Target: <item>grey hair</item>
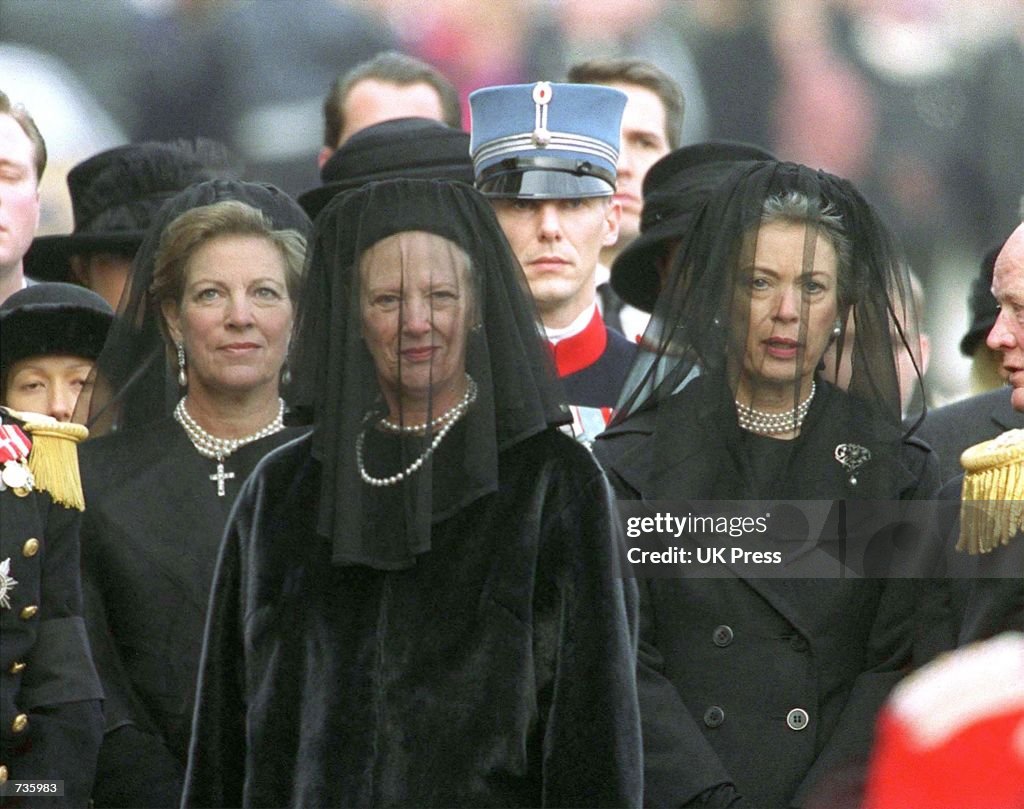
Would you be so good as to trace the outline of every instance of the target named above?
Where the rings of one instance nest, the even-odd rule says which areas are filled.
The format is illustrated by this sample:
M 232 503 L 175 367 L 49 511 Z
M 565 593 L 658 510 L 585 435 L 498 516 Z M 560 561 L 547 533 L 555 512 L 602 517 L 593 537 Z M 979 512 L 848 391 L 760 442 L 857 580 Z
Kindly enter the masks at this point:
M 837 272 L 841 302 L 850 300 L 849 289 L 852 285 L 851 271 L 852 253 L 852 242 L 847 233 L 840 215 L 831 202 L 824 203 L 819 198 L 810 197 L 799 191 L 793 190 L 766 198 L 762 207 L 761 224 L 786 223 L 813 225 L 831 244 L 837 256 Z

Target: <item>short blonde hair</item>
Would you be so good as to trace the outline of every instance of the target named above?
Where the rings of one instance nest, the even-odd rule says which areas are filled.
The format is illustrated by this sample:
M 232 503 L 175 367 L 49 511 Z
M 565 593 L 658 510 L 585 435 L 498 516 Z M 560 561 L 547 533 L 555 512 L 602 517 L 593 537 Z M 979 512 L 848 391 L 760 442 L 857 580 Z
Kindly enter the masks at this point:
M 153 305 L 162 312 L 163 304 L 172 300 L 179 307 L 183 301 L 185 286 L 185 269 L 191 257 L 200 246 L 217 237 L 231 235 L 244 235 L 265 238 L 279 250 L 285 261 L 285 279 L 288 296 L 294 304 L 300 296 L 307 240 L 299 233 L 291 229 L 276 230 L 269 218 L 261 210 L 236 200 L 226 200 L 190 209 L 177 217 L 164 229 L 155 255 L 152 281 L 149 292 Z M 160 320 L 165 337 L 169 338 L 162 314 Z

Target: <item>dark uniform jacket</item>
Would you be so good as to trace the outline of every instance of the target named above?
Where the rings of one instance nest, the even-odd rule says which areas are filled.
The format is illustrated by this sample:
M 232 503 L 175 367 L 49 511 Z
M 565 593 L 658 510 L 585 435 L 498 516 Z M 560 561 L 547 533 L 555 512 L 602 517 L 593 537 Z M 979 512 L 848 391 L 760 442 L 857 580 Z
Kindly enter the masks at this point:
M 1010 399 L 1013 388 L 1006 386 L 953 403 L 929 412 L 915 435 L 930 445 L 939 458 L 941 478 L 944 483 L 961 474 L 960 456 L 965 449 L 996 437 L 1008 429 L 1024 428 L 1024 413 L 1013 409 Z
M 0 611 L 0 729 L 0 777 L 6 780 L 63 780 L 64 797 L 5 798 L 2 805 L 85 807 L 88 803 L 102 731 L 101 690 L 91 658 L 83 621 L 77 528 L 80 511 L 55 503 L 49 494 L 36 489 L 21 495 L 5 485 L 0 492 L 0 559 L 4 566 L 4 599 Z M 24 423 L 0 407 L 2 424 L 24 427 Z
M 606 327 L 596 306 L 591 320 L 581 332 L 549 346 L 573 416 L 572 434 L 579 440 L 588 444 L 606 427 L 619 396 L 638 348 L 616 330 Z
M 638 677 L 645 758 L 645 804 L 653 806 L 681 806 L 719 784 L 732 783 L 750 806 L 765 809 L 804 805 L 822 779 L 850 761 L 863 762 L 870 747 L 875 715 L 911 660 L 915 580 L 746 578 L 737 574 L 733 579 L 652 579 L 642 582 Z M 817 394 L 788 468 L 794 477 L 774 482 L 772 498 L 830 500 L 840 497 L 906 498 L 931 496 L 937 487 L 936 459 L 921 442 L 903 443 L 872 423 L 864 424 L 849 397 L 819 380 Z M 663 423 L 655 411 L 642 412 L 609 430 L 594 447 L 620 498 L 650 500 L 739 500 L 745 495 L 728 487 L 743 477 L 734 454 L 724 451 L 722 417 L 698 413 L 697 380 L 662 406 L 673 408 Z M 873 449 L 873 460 L 858 471 L 856 489 L 848 484 L 849 473 L 832 456 L 838 443 L 853 442 Z M 880 448 L 879 439 L 900 448 L 895 458 Z M 652 462 L 656 456 L 675 459 L 671 466 L 656 468 Z

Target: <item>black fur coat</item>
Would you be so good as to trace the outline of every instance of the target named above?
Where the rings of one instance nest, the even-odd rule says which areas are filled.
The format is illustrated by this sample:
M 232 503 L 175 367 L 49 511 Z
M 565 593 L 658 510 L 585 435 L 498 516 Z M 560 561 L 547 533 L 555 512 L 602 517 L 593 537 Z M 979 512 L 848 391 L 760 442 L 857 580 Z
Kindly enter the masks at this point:
M 642 772 L 635 674 L 636 593 L 632 581 L 616 576 L 613 508 L 609 486 L 587 450 L 551 428 L 500 453 L 498 489 L 433 527 L 431 548 L 411 569 L 394 571 L 331 564 L 331 544 L 314 531 L 319 471 L 306 438 L 271 454 L 248 482 L 231 521 L 217 572 L 205 646 L 185 796 L 186 806 L 638 806 Z

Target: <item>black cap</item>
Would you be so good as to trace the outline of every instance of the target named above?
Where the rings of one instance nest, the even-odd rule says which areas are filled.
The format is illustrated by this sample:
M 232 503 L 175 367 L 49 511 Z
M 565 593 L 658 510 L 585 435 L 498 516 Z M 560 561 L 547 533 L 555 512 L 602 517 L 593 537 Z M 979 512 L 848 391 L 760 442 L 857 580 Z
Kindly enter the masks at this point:
M 685 238 L 691 227 L 695 215 L 721 181 L 742 161 L 775 160 L 774 155 L 752 144 L 726 141 L 709 141 L 682 147 L 663 157 L 650 168 L 643 181 L 643 204 L 640 223 L 641 234 L 618 255 L 611 269 L 611 287 L 625 302 L 644 311 L 652 312 L 660 289 L 656 260 L 665 249 L 668 242 Z
M 68 174 L 67 181 L 73 209 L 74 227 L 70 234 L 36 237 L 24 259 L 25 273 L 31 277 L 46 281 L 71 281 L 69 259 L 71 255 L 102 252 L 120 253 L 130 258 L 137 251 L 150 224 L 163 204 L 182 190 L 197 182 L 235 175 L 227 148 L 215 141 L 197 138 L 197 141 L 149 142 L 125 145 L 101 152 L 74 166 Z
M 338 148 L 321 169 L 322 186 L 308 191 L 298 197 L 298 201 L 311 218 L 315 217 L 333 197 L 344 191 L 358 188 L 372 181 L 395 179 L 447 179 L 473 184 L 473 166 L 469 154 L 470 134 L 430 119 L 410 117 L 382 122 L 359 131 Z
M 0 367 L 5 372 L 13 362 L 30 357 L 62 354 L 94 359 L 99 355 L 114 316 L 113 310 L 103 298 L 90 290 L 78 285 L 54 282 L 33 284 L 7 298 L 0 306 Z
M 969 303 L 971 320 L 969 327 L 960 344 L 960 350 L 963 355 L 971 357 L 980 342 L 984 341 L 995 323 L 998 313 L 998 305 L 991 291 L 995 261 L 1005 243 L 1001 243 L 988 251 L 982 260 L 979 274 L 972 283 Z

